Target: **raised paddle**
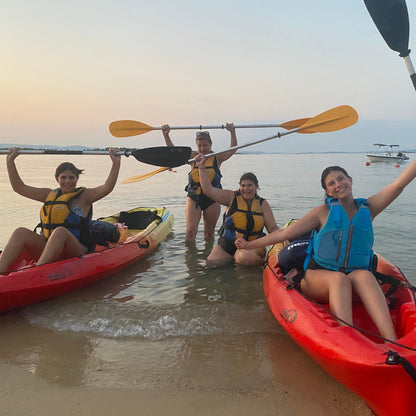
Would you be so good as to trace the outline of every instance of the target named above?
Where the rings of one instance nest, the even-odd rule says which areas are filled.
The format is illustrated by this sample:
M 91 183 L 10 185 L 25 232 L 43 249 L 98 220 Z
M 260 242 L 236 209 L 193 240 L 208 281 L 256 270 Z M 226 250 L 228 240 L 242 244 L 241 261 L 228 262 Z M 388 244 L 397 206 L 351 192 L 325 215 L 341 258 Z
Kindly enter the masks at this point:
M 55 149 L 18 149 L 19 154 L 44 155 L 109 155 L 108 150 L 77 150 Z M 122 155 L 127 157 L 131 156 L 135 157 L 140 162 L 142 158 L 146 158 L 148 154 L 148 149 L 129 149 L 127 149 L 122 151 L 118 151 L 117 154 Z M 0 155 L 9 153 L 9 149 L 0 149 Z M 145 152 L 142 154 L 142 150 Z
M 109 128 L 111 134 L 116 137 L 128 137 L 143 134 L 153 130 L 162 130 L 162 127 L 154 127 L 138 121 L 128 120 L 121 120 L 110 123 Z M 235 125 L 234 128 L 283 128 L 289 130 L 299 127 L 309 120 L 309 118 L 305 118 L 301 119 L 295 120 L 280 124 L 264 124 L 242 125 Z M 200 125 L 198 126 L 184 126 L 170 127 L 171 130 L 183 130 L 188 129 L 197 130 L 224 129 L 225 125 L 206 126 Z M 302 133 L 308 133 L 306 130 Z
M 363 0 L 371 17 L 388 46 L 394 51 L 399 52 L 399 56 L 404 58 L 405 63 L 415 90 L 416 90 L 416 74 L 410 56 L 410 50 L 408 46 L 409 40 L 409 21 L 408 12 L 405 0 Z
M 358 119 L 358 114 L 351 106 L 343 105 L 329 110 L 318 115 L 310 119 L 301 126 L 290 131 L 281 133 L 262 139 L 237 146 L 231 147 L 226 150 L 219 152 L 206 154 L 206 157 L 210 157 L 250 146 L 273 139 L 278 138 L 293 133 L 299 133 L 307 131 L 311 133 L 320 132 L 328 132 L 340 130 L 350 126 L 356 123 Z M 142 149 L 138 160 L 144 163 L 158 166 L 171 167 L 177 167 L 185 164 L 194 162 L 194 159 L 188 160 L 193 150 L 189 147 L 181 146 L 174 146 L 172 147 L 154 147 Z
M 172 168 L 162 167 L 158 169 L 148 173 L 147 174 L 139 175 L 127 178 L 122 181 L 123 184 L 127 184 L 141 181 L 151 177 L 157 174 L 171 169 Z

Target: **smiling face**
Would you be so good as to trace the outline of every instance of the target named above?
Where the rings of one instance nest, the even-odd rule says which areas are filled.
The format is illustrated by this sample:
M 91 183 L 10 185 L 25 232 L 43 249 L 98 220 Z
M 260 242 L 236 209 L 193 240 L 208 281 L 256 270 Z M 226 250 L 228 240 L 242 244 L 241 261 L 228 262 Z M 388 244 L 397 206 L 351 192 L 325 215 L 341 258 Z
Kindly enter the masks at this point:
M 253 181 L 245 179 L 240 182 L 240 192 L 244 199 L 246 200 L 250 200 L 254 198 L 258 187 Z
M 73 172 L 69 169 L 65 170 L 61 173 L 59 175 L 56 179 L 61 189 L 62 193 L 65 193 L 72 192 L 76 187 L 78 180 L 79 177 Z
M 210 140 L 206 139 L 197 139 L 196 141 L 197 149 L 198 153 L 205 155 L 209 154 L 211 151 L 212 144 Z
M 352 195 L 352 178 L 347 176 L 344 172 L 335 170 L 329 173 L 326 177 L 324 182 L 325 184 L 325 190 L 327 195 L 340 200 L 344 198 L 348 197 Z

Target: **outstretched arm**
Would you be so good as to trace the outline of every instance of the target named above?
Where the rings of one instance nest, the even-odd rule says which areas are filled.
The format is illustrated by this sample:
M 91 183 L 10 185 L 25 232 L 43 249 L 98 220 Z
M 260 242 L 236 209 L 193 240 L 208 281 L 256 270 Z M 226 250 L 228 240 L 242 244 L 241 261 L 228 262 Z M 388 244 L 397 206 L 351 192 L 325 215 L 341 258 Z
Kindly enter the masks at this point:
M 230 143 L 230 147 L 234 147 L 237 146 L 237 138 L 234 125 L 233 123 L 226 123 L 225 127 L 230 133 L 231 138 Z M 219 165 L 223 162 L 231 157 L 236 151 L 236 149 L 222 153 L 217 156 L 218 163 Z
M 170 137 L 169 134 L 170 130 L 170 126 L 167 124 L 161 126 L 163 137 L 164 135 L 165 142 L 167 146 L 172 147 L 174 146 L 173 142 L 172 142 Z
M 325 206 L 319 206 L 310 211 L 310 212 L 300 219 L 286 228 L 278 229 L 267 235 L 258 239 L 249 242 L 241 238 L 235 242 L 236 247 L 240 249 L 252 249 L 259 248 L 278 243 L 279 242 L 292 239 L 299 235 L 306 233 L 320 226 L 322 220 L 327 214 L 327 211 L 325 215 Z
M 16 167 L 15 160 L 19 153 L 17 148 L 11 148 L 7 157 L 6 162 L 9 179 L 13 190 L 17 193 L 23 196 L 37 201 L 44 202 L 47 196 L 51 190 L 50 188 L 43 188 L 33 187 L 25 184 L 21 178 L 18 172 Z
M 202 154 L 198 154 L 195 159 L 198 167 L 198 170 L 201 187 L 203 191 L 208 197 L 217 202 L 225 206 L 230 206 L 234 198 L 234 192 L 229 190 L 225 190 L 213 187 L 206 171 L 205 162 L 206 164 L 206 157 Z
M 109 148 L 109 154 L 112 161 L 112 166 L 110 170 L 109 174 L 104 184 L 94 188 L 88 188 L 82 193 L 80 197 L 80 201 L 82 200 L 83 204 L 90 204 L 104 197 L 110 193 L 114 188 L 116 184 L 120 168 L 121 162 L 121 155 L 117 153 L 117 149 Z
M 400 195 L 403 190 L 416 176 L 416 158 L 407 167 L 395 180 L 380 191 L 376 194 L 372 196 L 367 199 L 369 204 L 370 211 L 373 218 L 381 212 L 388 206 Z

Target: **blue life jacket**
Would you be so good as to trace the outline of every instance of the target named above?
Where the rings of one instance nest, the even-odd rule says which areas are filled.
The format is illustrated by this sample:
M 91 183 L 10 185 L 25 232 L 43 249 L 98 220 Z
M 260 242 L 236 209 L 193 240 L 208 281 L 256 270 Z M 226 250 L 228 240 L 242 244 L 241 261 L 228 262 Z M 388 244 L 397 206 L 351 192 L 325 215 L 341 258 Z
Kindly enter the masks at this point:
M 307 251 L 308 255 L 305 261 L 304 267 L 305 271 L 311 256 L 321 266 L 326 269 L 340 271 L 348 273 L 354 270 L 363 269 L 368 270 L 372 270 L 373 251 L 372 249 L 374 240 L 371 216 L 366 199 L 359 198 L 355 200 L 358 210 L 351 221 L 339 201 L 333 198 L 327 198 L 329 209 L 328 217 L 324 225 L 319 232 L 314 231 Z

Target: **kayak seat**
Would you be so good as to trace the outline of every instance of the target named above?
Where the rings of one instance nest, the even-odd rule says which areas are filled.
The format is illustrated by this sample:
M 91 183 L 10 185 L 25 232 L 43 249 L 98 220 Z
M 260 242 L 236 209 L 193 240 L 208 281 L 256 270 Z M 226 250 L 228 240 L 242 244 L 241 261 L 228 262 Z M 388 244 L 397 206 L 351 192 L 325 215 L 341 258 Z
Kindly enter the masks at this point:
M 404 336 L 408 334 L 408 333 L 416 328 L 416 313 L 415 306 L 413 302 L 406 302 L 401 305 L 400 310 L 400 314 L 401 320 L 400 318 L 399 336 Z

